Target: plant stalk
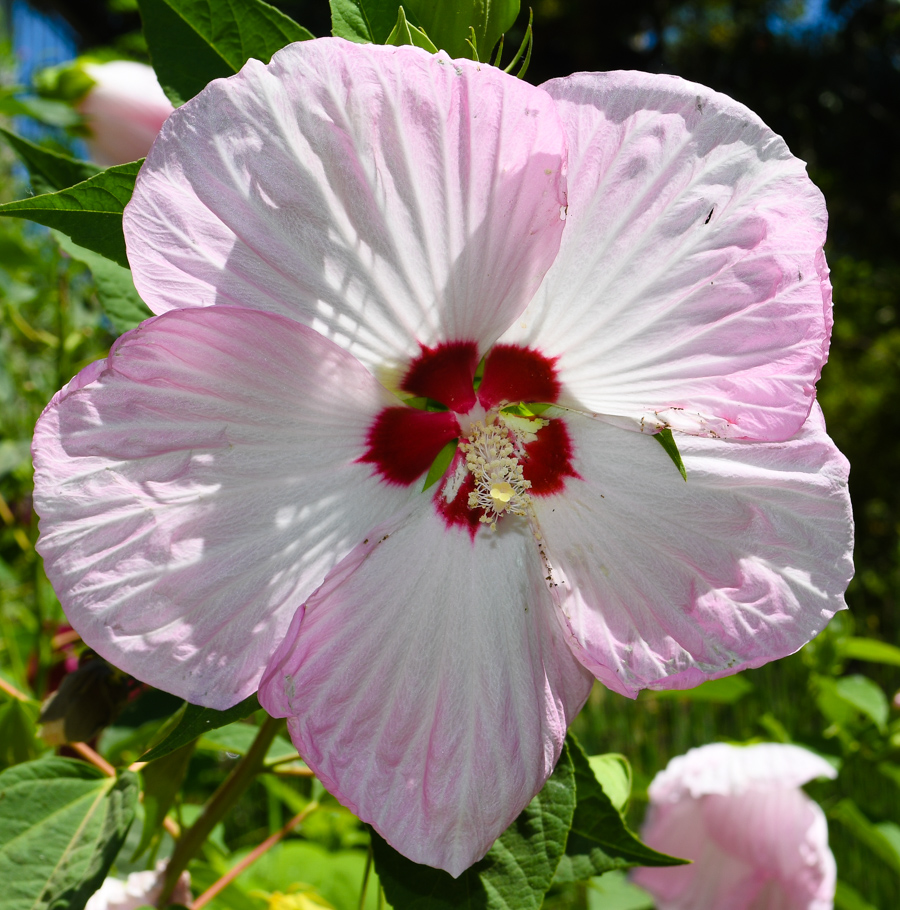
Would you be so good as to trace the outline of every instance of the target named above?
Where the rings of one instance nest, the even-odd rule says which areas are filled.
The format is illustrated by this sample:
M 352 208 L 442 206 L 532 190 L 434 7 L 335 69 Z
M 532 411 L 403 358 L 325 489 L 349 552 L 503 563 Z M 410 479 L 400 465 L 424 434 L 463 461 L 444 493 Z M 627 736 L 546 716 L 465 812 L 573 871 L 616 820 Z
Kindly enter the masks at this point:
M 165 907 L 171 896 L 181 874 L 186 868 L 191 859 L 198 853 L 213 829 L 233 806 L 262 768 L 265 756 L 282 723 L 281 719 L 267 717 L 247 753 L 240 759 L 226 779 L 214 793 L 193 825 L 185 831 L 177 843 L 167 866 L 163 886 L 158 903 L 158 907 Z

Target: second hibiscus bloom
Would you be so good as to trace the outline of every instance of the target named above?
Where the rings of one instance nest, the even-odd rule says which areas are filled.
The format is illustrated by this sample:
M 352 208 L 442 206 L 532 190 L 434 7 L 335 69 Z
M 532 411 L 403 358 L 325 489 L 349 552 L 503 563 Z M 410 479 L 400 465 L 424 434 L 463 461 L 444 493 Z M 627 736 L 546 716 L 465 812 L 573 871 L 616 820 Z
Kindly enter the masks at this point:
M 583 74 L 535 88 L 488 67 L 407 48 L 378 48 L 325 40 L 295 45 L 210 86 L 168 120 L 140 175 L 124 224 L 136 285 L 158 317 L 119 340 L 107 360 L 87 369 L 53 400 L 36 431 L 37 503 L 42 519 L 41 553 L 72 623 L 98 652 L 136 676 L 200 704 L 224 709 L 257 689 L 268 711 L 286 716 L 297 748 L 331 790 L 409 857 L 459 873 L 484 853 L 547 778 L 595 676 L 619 693 L 692 684 L 791 653 L 819 631 L 838 608 L 849 576 L 851 536 L 845 462 L 824 432 L 813 390 L 827 351 L 831 300 L 824 258 L 825 205 L 800 163 L 754 115 L 728 98 L 673 78 L 633 74 Z M 651 434 L 672 428 L 687 471 L 687 484 Z M 447 471 L 425 490 L 425 475 L 442 450 L 450 456 Z

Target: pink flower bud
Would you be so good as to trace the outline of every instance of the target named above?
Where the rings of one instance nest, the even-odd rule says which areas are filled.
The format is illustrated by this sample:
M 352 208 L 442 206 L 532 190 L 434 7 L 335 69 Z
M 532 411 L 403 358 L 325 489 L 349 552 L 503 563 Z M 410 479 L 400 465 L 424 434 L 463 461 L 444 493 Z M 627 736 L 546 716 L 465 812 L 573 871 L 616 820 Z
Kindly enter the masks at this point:
M 127 61 L 114 61 L 106 63 L 84 63 L 83 70 L 95 83 L 76 107 L 85 118 L 89 131 L 87 140 L 92 158 L 104 166 L 125 163 L 146 156 L 157 134 L 173 108 L 160 86 L 152 68 L 143 64 Z
M 800 785 L 818 777 L 836 777 L 836 771 L 823 759 L 795 745 L 765 744 L 743 747 L 715 744 L 695 749 L 673 760 L 654 780 L 649 789 L 651 806 L 641 834 L 646 843 L 655 849 L 694 861 L 690 866 L 637 869 L 632 878 L 656 898 L 658 910 L 769 910 L 782 907 L 794 910 L 832 910 L 836 881 L 835 861 L 828 846 L 826 820 L 821 808 L 800 790 Z

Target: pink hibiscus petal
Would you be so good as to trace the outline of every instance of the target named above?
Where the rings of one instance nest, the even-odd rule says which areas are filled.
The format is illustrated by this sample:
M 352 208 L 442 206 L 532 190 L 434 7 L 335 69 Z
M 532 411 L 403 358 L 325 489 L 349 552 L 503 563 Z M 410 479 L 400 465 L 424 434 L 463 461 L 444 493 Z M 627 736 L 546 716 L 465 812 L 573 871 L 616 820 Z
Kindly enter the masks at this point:
M 678 78 L 636 73 L 577 74 L 544 85 L 557 102 L 569 138 L 567 219 L 562 247 L 533 302 L 502 339 L 531 345 L 556 362 L 564 387 L 559 403 L 596 413 L 634 418 L 650 430 L 666 425 L 693 434 L 784 440 L 797 432 L 807 416 L 827 350 L 832 296 L 822 249 L 827 221 L 823 197 L 806 175 L 805 166 L 751 111 L 725 96 Z
M 426 347 L 449 341 L 475 341 L 483 352 L 526 306 L 556 254 L 563 227 L 565 135 L 553 102 L 545 92 L 490 67 L 406 47 L 355 45 L 337 38 L 291 45 L 276 54 L 268 66 L 251 59 L 236 77 L 215 81 L 170 117 L 141 172 L 123 222 L 136 285 L 154 312 L 225 302 L 286 314 L 324 333 L 382 376 L 393 370 L 398 383 L 406 364 Z
M 593 680 L 570 653 L 542 575 L 542 565 L 534 539 L 523 522 L 481 531 L 474 542 L 466 528 L 447 527 L 426 498 L 420 507 L 381 526 L 333 571 L 296 617 L 259 687 L 261 703 L 274 716 L 289 716 L 290 735 L 301 754 L 332 793 L 409 858 L 459 874 L 480 857 L 542 786 L 559 756 L 567 726 L 587 698 Z
M 761 443 L 680 436 L 677 441 L 688 474 L 686 483 L 656 440 L 570 412 L 566 417 L 580 478 L 566 478 L 564 494 L 534 499 L 556 584 L 569 594 L 563 608 L 571 633 L 570 643 L 587 667 L 606 685 L 622 694 L 635 695 L 640 688 L 684 688 L 792 653 L 817 634 L 844 603 L 843 593 L 852 574 L 852 523 L 847 486 L 847 464 L 825 433 L 820 409 L 816 408 L 799 434 L 784 443 Z
M 310 329 L 279 315 L 219 306 L 213 310 L 179 310 L 147 322 L 118 340 L 105 364 L 92 364 L 50 403 L 35 432 L 35 506 L 41 518 L 40 553 L 70 621 L 89 645 L 133 676 L 199 704 L 222 709 L 254 692 L 263 670 L 297 608 L 372 525 L 404 507 L 414 491 L 378 480 L 372 466 L 358 462 L 372 420 L 393 399 L 353 357 Z

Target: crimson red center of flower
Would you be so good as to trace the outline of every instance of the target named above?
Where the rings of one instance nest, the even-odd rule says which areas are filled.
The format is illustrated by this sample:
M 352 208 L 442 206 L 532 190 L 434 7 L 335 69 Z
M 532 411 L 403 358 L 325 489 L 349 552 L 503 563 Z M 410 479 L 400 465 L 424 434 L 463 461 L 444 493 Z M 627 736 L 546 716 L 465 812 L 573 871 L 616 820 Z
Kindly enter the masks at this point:
M 465 436 L 460 426 L 460 416 L 469 415 L 477 401 L 485 411 L 487 423 L 499 426 L 499 443 L 508 441 L 513 451 L 507 454 L 525 482 L 523 495 L 543 496 L 561 492 L 567 477 L 578 477 L 573 465 L 573 448 L 564 419 L 511 421 L 502 409 L 521 404 L 554 404 L 561 391 L 555 360 L 532 348 L 506 344 L 495 345 L 487 355 L 480 384 L 475 383 L 479 349 L 474 341 L 456 341 L 425 348 L 410 364 L 401 382 L 401 388 L 412 395 L 441 404 L 448 410 L 422 410 L 405 404 L 382 409 L 367 432 L 366 451 L 359 461 L 372 464 L 384 481 L 394 485 L 411 485 L 421 479 L 449 441 L 462 440 L 446 476 L 435 495 L 436 508 L 449 524 L 464 525 L 474 533 L 482 519 L 468 501 L 476 486 L 471 474 L 461 477 L 466 468 L 465 452 L 476 436 Z M 507 484 L 498 479 L 497 498 L 499 515 L 507 508 Z M 486 432 L 484 423 L 478 423 L 479 430 L 465 430 L 477 434 Z

